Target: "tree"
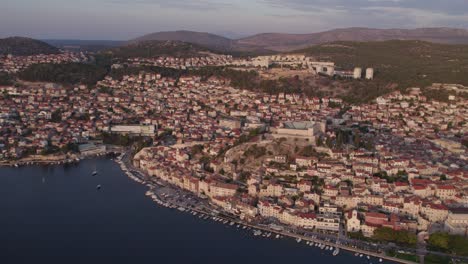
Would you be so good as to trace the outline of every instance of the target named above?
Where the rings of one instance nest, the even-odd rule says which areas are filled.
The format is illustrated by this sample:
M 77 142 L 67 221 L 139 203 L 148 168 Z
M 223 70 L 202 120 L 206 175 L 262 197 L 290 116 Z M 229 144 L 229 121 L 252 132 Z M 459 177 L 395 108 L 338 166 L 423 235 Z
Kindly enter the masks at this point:
M 394 242 L 400 244 L 412 246 L 415 246 L 417 242 L 417 238 L 416 234 L 410 232 L 405 230 L 394 230 L 390 228 L 386 227 L 380 227 L 382 228 L 377 228 L 374 232 L 373 238 L 380 241 Z
M 361 140 L 360 133 L 361 132 L 357 131 L 355 133 L 353 142 L 355 147 L 359 147 L 361 143 Z
M 431 234 L 428 241 L 429 245 L 439 250 L 441 250 L 445 251 L 449 249 L 449 241 L 450 239 L 449 234 L 445 233 L 437 232 L 439 233 L 435 233 Z
M 55 123 L 58 123 L 62 121 L 62 116 L 61 116 L 62 114 L 60 109 L 58 109 L 54 111 L 51 115 L 51 121 Z

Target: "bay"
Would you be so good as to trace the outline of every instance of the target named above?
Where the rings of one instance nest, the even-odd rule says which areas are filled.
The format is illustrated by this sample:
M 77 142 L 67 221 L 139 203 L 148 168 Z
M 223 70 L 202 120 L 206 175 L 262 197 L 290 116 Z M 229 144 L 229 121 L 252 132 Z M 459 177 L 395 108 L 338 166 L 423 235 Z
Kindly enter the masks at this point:
M 330 252 L 296 243 L 294 239 L 270 239 L 254 237 L 251 232 L 207 220 L 202 220 L 189 214 L 158 206 L 145 194 L 147 187 L 132 181 L 122 172 L 116 163 L 108 159 L 83 160 L 76 165 L 34 166 L 15 168 L 0 168 L 0 264 L 19 263 L 194 263 L 273 263 L 368 263 L 368 259 L 355 257 L 352 253 L 343 251 L 334 258 Z M 96 176 L 90 174 L 96 167 L 100 173 Z M 102 185 L 101 191 L 96 189 L 96 185 Z M 377 259 L 373 258 L 371 262 L 378 263 Z

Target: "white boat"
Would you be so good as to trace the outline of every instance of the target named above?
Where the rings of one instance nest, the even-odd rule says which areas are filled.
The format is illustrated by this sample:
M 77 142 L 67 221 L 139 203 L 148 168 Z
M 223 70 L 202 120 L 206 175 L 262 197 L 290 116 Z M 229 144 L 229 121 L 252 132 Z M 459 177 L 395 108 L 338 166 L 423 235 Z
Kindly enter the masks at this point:
M 327 246 L 325 246 L 325 250 L 328 250 L 330 248 Z
M 367 255 L 367 257 L 366 255 L 367 259 L 370 259 L 370 256 Z
M 379 258 L 379 262 L 383 262 L 383 259 L 381 258 Z
M 278 233 L 276 236 L 276 239 L 280 238 L 279 237 Z
M 334 256 L 338 255 L 340 250 L 338 249 L 340 248 L 335 248 L 335 249 L 332 254 Z
M 298 238 L 296 239 L 297 243 L 299 243 L 303 240 L 300 238 Z
M 363 254 L 359 254 L 359 257 L 363 257 Z
M 359 254 L 357 251 L 354 255 L 354 256 L 358 256 Z
M 94 176 L 98 174 L 97 170 L 95 170 L 92 172 L 92 176 Z

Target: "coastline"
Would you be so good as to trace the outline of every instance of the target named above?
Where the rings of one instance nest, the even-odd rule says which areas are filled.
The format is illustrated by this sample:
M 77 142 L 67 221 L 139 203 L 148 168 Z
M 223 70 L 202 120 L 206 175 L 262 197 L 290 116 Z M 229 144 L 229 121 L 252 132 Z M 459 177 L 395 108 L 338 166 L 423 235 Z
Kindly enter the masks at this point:
M 257 236 L 255 233 L 259 231 L 264 233 L 259 235 L 268 238 L 273 234 L 272 239 L 278 234 L 282 238 L 296 239 L 297 243 L 312 243 L 308 246 L 314 246 L 325 251 L 324 246 L 333 247 L 329 252 L 332 253 L 333 248 L 355 253 L 354 257 L 359 257 L 368 262 L 372 260 L 379 263 L 379 259 L 391 261 L 397 263 L 411 264 L 418 263 L 398 258 L 389 256 L 378 252 L 362 249 L 341 244 L 328 239 L 324 240 L 313 236 L 307 236 L 276 229 L 270 226 L 254 224 L 249 223 L 227 213 L 223 212 L 210 203 L 208 207 L 204 207 L 209 210 L 200 210 L 186 206 L 180 202 L 172 204 L 152 191 L 162 188 L 170 188 L 179 191 L 185 195 L 190 195 L 190 193 L 161 180 L 153 181 L 155 180 L 148 181 L 148 175 L 133 167 L 129 153 L 129 148 L 124 151 L 111 151 L 97 155 L 90 155 L 81 157 L 77 162 L 86 159 L 90 159 L 105 156 L 111 154 L 120 154 L 114 160 L 127 177 L 140 184 L 146 185 L 150 189 L 146 195 L 149 196 L 160 206 L 173 209 L 182 212 L 189 213 L 200 218 L 223 222 L 228 225 L 236 225 L 247 228 L 254 233 L 253 235 Z M 25 165 L 57 165 L 64 164 L 62 159 L 62 163 L 52 162 L 22 164 Z M 0 163 L 0 167 L 5 165 Z M 370 257 L 376 258 L 378 259 L 370 259 Z M 265 236 L 269 233 L 271 235 Z
M 145 195 L 152 197 L 150 198 L 160 206 L 188 213 L 203 219 L 210 219 L 214 221 L 219 222 L 233 226 L 235 225 L 245 227 L 253 232 L 255 236 L 259 235 L 257 232 L 263 233 L 264 237 L 275 237 L 275 235 L 285 238 L 295 239 L 299 243 L 303 242 L 310 246 L 314 246 L 326 251 L 324 247 L 331 247 L 330 250 L 337 249 L 355 253 L 354 257 L 360 257 L 369 261 L 371 257 L 377 258 L 376 262 L 381 262 L 385 260 L 397 263 L 410 264 L 415 264 L 416 262 L 406 260 L 394 257 L 388 256 L 382 253 L 361 249 L 345 245 L 330 240 L 318 239 L 316 235 L 311 237 L 280 230 L 274 229 L 270 227 L 252 224 L 224 213 L 211 206 L 211 212 L 198 209 L 180 203 L 176 204 L 166 201 L 159 195 L 154 192 L 158 188 L 166 188 L 168 185 L 171 188 L 178 189 L 177 187 L 173 187 L 168 183 L 163 183 L 161 180 L 148 182 L 144 179 L 149 176 L 134 168 L 128 158 L 127 153 L 123 153 L 115 160 L 119 165 L 122 170 L 129 178 L 138 183 L 146 185 L 149 189 Z
M 110 146 L 110 149 L 103 152 L 96 153 L 90 154 L 82 154 L 76 153 L 72 154 L 52 155 L 32 155 L 18 160 L 14 160 L 0 161 L 0 167 L 14 167 L 34 165 L 54 165 L 71 164 L 78 163 L 84 159 L 89 159 L 111 155 L 117 155 L 123 153 L 126 149 L 121 147 L 115 146 Z

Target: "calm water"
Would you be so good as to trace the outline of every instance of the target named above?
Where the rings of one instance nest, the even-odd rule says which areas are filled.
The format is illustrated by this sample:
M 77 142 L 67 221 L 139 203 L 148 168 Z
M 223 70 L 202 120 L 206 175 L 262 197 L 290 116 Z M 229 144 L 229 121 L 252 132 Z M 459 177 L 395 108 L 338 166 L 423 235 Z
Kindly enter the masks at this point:
M 299 245 L 292 239 L 275 240 L 255 237 L 249 232 L 213 222 L 201 220 L 191 215 L 174 210 L 159 207 L 145 195 L 146 187 L 138 184 L 127 178 L 113 161 L 103 159 L 83 161 L 78 165 L 62 166 L 7 168 L 0 168 L 0 264 L 17 263 L 168 263 L 257 263 L 362 263 L 368 262 L 343 251 L 336 257 L 305 245 Z M 98 176 L 90 176 L 95 166 L 100 171 Z M 95 190 L 98 184 L 102 185 L 101 191 Z

